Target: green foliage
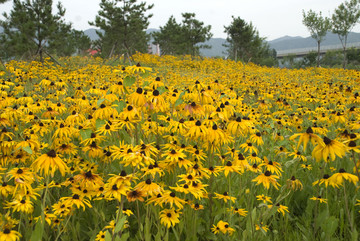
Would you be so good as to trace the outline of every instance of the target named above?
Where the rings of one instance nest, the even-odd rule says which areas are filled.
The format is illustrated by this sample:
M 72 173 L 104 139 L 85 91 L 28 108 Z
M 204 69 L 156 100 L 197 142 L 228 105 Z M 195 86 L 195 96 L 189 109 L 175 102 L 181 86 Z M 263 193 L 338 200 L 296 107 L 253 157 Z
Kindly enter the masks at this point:
M 332 32 L 338 35 L 343 47 L 343 56 L 344 54 L 343 63 L 343 68 L 347 67 L 346 66 L 346 49 L 347 39 L 348 35 L 355 25 L 356 25 L 360 18 L 360 4 L 359 0 L 351 0 L 340 4 L 335 10 L 335 11 L 332 16 Z
M 303 23 L 308 29 L 310 33 L 312 38 L 316 39 L 318 49 L 317 54 L 317 66 L 321 65 L 320 64 L 320 45 L 321 43 L 324 39 L 327 33 L 331 28 L 331 22 L 329 18 L 325 17 L 323 17 L 321 12 L 318 14 L 311 10 L 309 10 L 306 14 L 304 10 L 303 11 Z
M 236 61 L 240 60 L 246 62 L 250 61 L 258 64 L 262 64 L 271 66 L 276 65 L 276 52 L 273 50 L 271 50 L 268 44 L 265 40 L 265 38 L 260 37 L 258 32 L 251 22 L 247 23 L 239 17 L 235 18 L 234 15 L 232 22 L 229 26 L 225 26 L 225 33 L 227 33 L 227 40 L 228 44 L 226 46 L 228 49 L 229 58 L 230 58 Z
M 14 0 L 13 4 L 13 8 L 9 14 L 5 13 L 3 15 L 6 20 L 1 22 L 0 25 L 4 28 L 4 32 L 1 36 L 1 47 L 7 58 L 16 57 L 21 57 L 30 58 L 38 54 L 42 62 L 44 52 L 48 51 L 60 55 L 70 55 L 74 53 L 79 49 L 83 49 L 85 44 L 88 48 L 90 41 L 78 31 L 72 30 L 70 24 L 65 23 L 64 18 L 65 10 L 59 1 L 57 5 L 57 14 L 52 14 L 52 10 L 53 0 L 28 0 L 24 1 L 18 0 Z
M 175 17 L 171 16 L 165 26 L 161 27 L 160 28 L 160 32 L 154 32 L 153 34 L 154 40 L 154 44 L 159 44 L 159 45 L 161 49 L 161 54 L 164 55 L 178 55 L 182 54 L 183 48 L 182 50 L 183 43 L 181 33 L 181 26 L 180 24 L 176 22 Z
M 187 54 L 195 56 L 200 54 L 199 50 L 202 48 L 210 48 L 210 46 L 199 44 L 209 40 L 213 36 L 210 32 L 212 26 L 204 26 L 204 23 L 196 19 L 194 13 L 182 13 L 183 20 L 181 24 L 178 24 L 175 19 L 172 15 L 164 27 L 160 27 L 160 32 L 153 33 L 154 41 L 155 44 L 159 44 L 162 54 L 183 55 Z
M 84 34 L 84 32 L 73 29 L 71 31 L 70 29 L 66 30 L 62 30 L 58 32 L 57 33 L 58 37 L 63 41 L 53 41 L 49 47 L 51 53 L 54 53 L 59 56 L 69 56 L 75 53 L 75 54 L 82 55 L 91 47 L 91 41 L 89 37 Z M 60 38 L 62 34 L 63 38 Z
M 89 22 L 90 25 L 100 28 L 104 32 L 96 31 L 100 38 L 99 40 L 95 42 L 96 47 L 101 50 L 102 56 L 111 58 L 110 57 L 115 54 L 119 55 L 122 54 L 133 55 L 136 51 L 143 52 L 147 52 L 147 43 L 149 39 L 149 35 L 145 31 L 149 24 L 149 19 L 153 14 L 145 15 L 148 10 L 152 9 L 153 5 L 146 5 L 146 3 L 142 2 L 137 5 L 136 0 L 102 0 L 100 4 L 101 9 L 96 17 L 94 22 Z

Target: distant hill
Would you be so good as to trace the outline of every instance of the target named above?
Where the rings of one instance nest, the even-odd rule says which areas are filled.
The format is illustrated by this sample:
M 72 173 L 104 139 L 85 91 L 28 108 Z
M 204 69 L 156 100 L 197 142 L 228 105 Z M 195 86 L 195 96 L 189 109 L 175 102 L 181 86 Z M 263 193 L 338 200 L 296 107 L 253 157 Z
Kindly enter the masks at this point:
M 316 42 L 313 38 L 309 37 L 303 38 L 305 37 L 292 37 L 286 36 L 267 42 L 269 43 L 271 48 L 273 48 L 277 51 L 279 51 L 293 49 L 308 48 L 317 47 L 317 43 Z M 341 43 L 337 34 L 334 34 L 329 32 L 326 36 L 324 41 L 321 44 L 321 46 L 336 45 L 342 44 Z M 348 36 L 348 40 L 347 43 L 349 43 L 360 42 L 360 33 L 351 32 Z
M 227 55 L 226 52 L 226 47 L 223 46 L 223 45 L 226 41 L 225 39 L 221 38 L 211 38 L 210 40 L 205 42 L 204 44 L 205 44 L 213 47 L 210 49 L 200 49 L 200 53 L 202 56 L 211 57 L 224 57 Z
M 313 38 L 309 37 L 303 37 L 297 36 L 293 37 L 288 35 L 269 41 L 268 42 L 271 48 L 273 48 L 277 51 L 281 51 L 293 49 L 310 48 L 314 48 L 317 46 L 316 42 Z M 226 48 L 222 45 L 227 41 L 222 38 L 211 38 L 210 40 L 204 43 L 213 47 L 210 49 L 201 49 L 200 52 L 202 56 L 209 57 L 226 57 Z M 321 44 L 322 47 L 332 45 L 341 45 L 340 41 L 337 35 L 332 33 L 328 33 L 325 38 L 325 39 Z M 96 40 L 100 37 L 96 34 L 96 29 L 92 28 L 84 31 L 85 35 L 86 35 L 92 40 Z M 360 42 L 360 33 L 351 32 L 348 37 L 348 43 Z M 159 29 L 148 29 L 146 32 L 150 34 L 151 33 L 159 31 Z M 0 33 L 3 33 L 3 28 L 0 26 Z M 152 39 L 149 41 L 152 42 Z

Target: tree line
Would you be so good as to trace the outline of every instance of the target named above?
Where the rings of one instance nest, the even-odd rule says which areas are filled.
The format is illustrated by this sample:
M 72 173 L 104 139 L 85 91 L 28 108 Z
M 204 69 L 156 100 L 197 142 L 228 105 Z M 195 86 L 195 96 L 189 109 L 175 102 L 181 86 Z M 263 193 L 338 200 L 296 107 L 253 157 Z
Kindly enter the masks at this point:
M 131 56 L 137 52 L 147 52 L 149 42 L 152 37 L 152 43 L 159 46 L 162 55 L 200 55 L 200 48 L 211 48 L 204 43 L 212 37 L 211 26 L 199 21 L 194 13 L 182 13 L 182 22 L 178 22 L 172 15 L 164 26 L 160 26 L 160 31 L 152 33 L 152 36 L 146 33 L 152 14 L 147 13 L 155 6 L 133 0 L 101 0 L 100 9 L 94 20 L 88 23 L 97 28 L 98 40 L 92 41 L 81 31 L 74 30 L 72 25 L 64 21 L 65 9 L 59 1 L 56 10 L 52 9 L 53 0 L 13 0 L 13 8 L 8 14 L 4 13 L 5 20 L 0 22 L 3 32 L 0 36 L 0 45 L 1 57 L 9 59 L 15 58 L 32 59 L 39 58 L 41 62 L 44 56 L 67 56 L 77 54 L 84 54 L 86 50 L 93 49 L 97 50 L 99 55 L 104 58 L 110 58 L 114 56 L 123 56 L 131 62 Z M 273 66 L 277 64 L 276 51 L 270 47 L 265 38 L 260 37 L 259 33 L 253 25 L 238 17 L 233 16 L 232 21 L 228 26 L 224 26 L 224 31 L 227 35 L 226 41 L 227 57 L 236 61 L 251 62 L 262 65 Z M 329 29 L 338 34 L 344 49 L 344 68 L 346 61 L 346 50 L 347 36 L 358 21 L 360 16 L 359 5 L 359 0 L 352 0 L 341 4 L 335 11 L 331 19 L 313 11 L 303 12 L 303 23 L 309 30 L 313 38 L 317 41 L 318 47 L 317 65 L 320 65 L 320 45 Z M 0 0 L 0 4 L 6 1 Z
M 132 55 L 138 52 L 147 52 L 151 35 L 146 33 L 152 14 L 148 14 L 154 5 L 149 5 L 144 2 L 137 2 L 137 0 L 101 0 L 100 9 L 94 20 L 88 23 L 97 28 L 98 40 L 92 42 L 82 31 L 77 31 L 68 23 L 64 19 L 65 10 L 60 2 L 55 11 L 52 7 L 53 0 L 14 0 L 12 10 L 8 13 L 3 13 L 5 20 L 0 22 L 3 32 L 0 37 L 0 48 L 3 58 L 12 59 L 12 58 L 33 59 L 38 58 L 42 61 L 44 56 L 66 56 L 83 53 L 89 49 L 96 49 L 101 57 L 108 58 L 114 56 L 124 56 L 130 60 Z M 200 55 L 200 48 L 211 48 L 204 43 L 212 37 L 211 26 L 199 21 L 194 13 L 182 13 L 182 22 L 178 23 L 172 15 L 165 25 L 160 27 L 160 31 L 152 34 L 152 43 L 160 46 L 161 54 L 180 55 Z M 228 26 L 224 26 L 225 31 L 228 35 L 227 42 L 228 55 L 232 60 L 250 61 L 261 64 L 274 65 L 276 54 L 269 46 L 251 23 L 247 23 L 239 17 L 233 17 L 232 23 Z M 1 4 L 6 0 L 0 0 Z
M 315 39 L 317 43 L 317 55 L 316 64 L 319 68 L 320 64 L 320 45 L 325 39 L 326 34 L 330 31 L 338 35 L 338 36 L 343 48 L 342 54 L 343 59 L 342 64 L 343 68 L 345 68 L 348 61 L 347 54 L 347 39 L 350 32 L 360 20 L 360 0 L 351 0 L 340 4 L 334 11 L 331 17 L 326 17 L 322 16 L 322 12 L 317 13 L 311 9 L 307 12 L 303 11 L 303 23 L 308 29 L 311 35 L 311 37 Z M 307 58 L 311 59 L 311 53 Z

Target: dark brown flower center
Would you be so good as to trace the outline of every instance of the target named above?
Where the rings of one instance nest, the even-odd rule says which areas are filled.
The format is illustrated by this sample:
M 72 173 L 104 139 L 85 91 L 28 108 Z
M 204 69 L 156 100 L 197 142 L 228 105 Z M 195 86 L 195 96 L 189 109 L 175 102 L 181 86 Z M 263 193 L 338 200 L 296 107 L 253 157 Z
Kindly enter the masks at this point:
M 50 150 L 47 154 L 49 157 L 54 158 L 56 157 L 56 153 L 55 150 Z

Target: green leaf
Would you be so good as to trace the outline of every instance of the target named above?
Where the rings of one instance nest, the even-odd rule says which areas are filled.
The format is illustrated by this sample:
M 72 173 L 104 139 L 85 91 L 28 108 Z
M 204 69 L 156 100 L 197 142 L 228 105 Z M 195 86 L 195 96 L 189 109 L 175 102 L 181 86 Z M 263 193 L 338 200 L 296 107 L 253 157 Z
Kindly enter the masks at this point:
M 148 77 L 150 74 L 149 72 L 144 72 L 146 73 L 141 73 L 140 76 L 144 78 Z
M 151 231 L 151 223 L 148 217 L 146 215 L 145 222 L 145 228 L 144 235 L 145 241 L 151 241 L 151 236 L 152 238 L 151 234 L 150 229 Z
M 186 92 L 182 92 L 179 96 L 177 100 L 176 100 L 174 105 L 175 107 L 185 102 L 183 101 L 182 97 L 185 93 Z
M 80 134 L 83 140 L 88 139 L 91 137 L 92 130 L 90 129 L 82 129 L 81 131 L 80 129 Z
M 136 78 L 133 76 L 126 76 L 124 79 L 124 80 L 123 84 L 128 87 L 132 86 L 136 81 Z
M 99 106 L 106 100 L 104 99 L 99 99 L 97 102 L 97 106 Z
M 166 86 L 161 86 L 157 88 L 157 89 L 161 95 L 162 93 L 163 95 L 163 93 L 168 91 L 169 90 L 164 87 Z
M 42 240 L 43 233 L 44 229 L 44 224 L 45 220 L 42 220 L 40 218 L 36 224 L 34 231 L 32 233 L 30 240 L 32 240 L 37 241 Z
M 31 155 L 32 154 L 33 154 L 32 150 L 30 146 L 25 146 L 27 147 L 22 147 L 22 149 L 26 152 Z
M 127 233 L 122 234 L 120 241 L 121 239 L 121 241 L 125 241 L 128 240 L 129 236 L 129 232 L 125 232 Z
M 143 83 L 143 87 L 147 87 L 150 83 L 149 81 L 144 81 Z
M 126 106 L 126 102 L 124 101 L 116 101 L 115 100 L 114 105 L 116 105 L 115 109 L 119 112 L 118 113 L 122 112 L 124 107 Z
M 114 232 L 116 234 L 120 232 L 123 228 L 124 224 L 126 220 L 126 216 L 123 216 L 118 222 L 115 227 Z
M 106 122 L 105 120 L 97 119 L 96 122 L 96 129 L 98 129 L 107 123 Z
M 112 240 L 112 236 L 110 232 L 108 231 L 106 231 L 105 236 L 105 241 L 111 241 Z

